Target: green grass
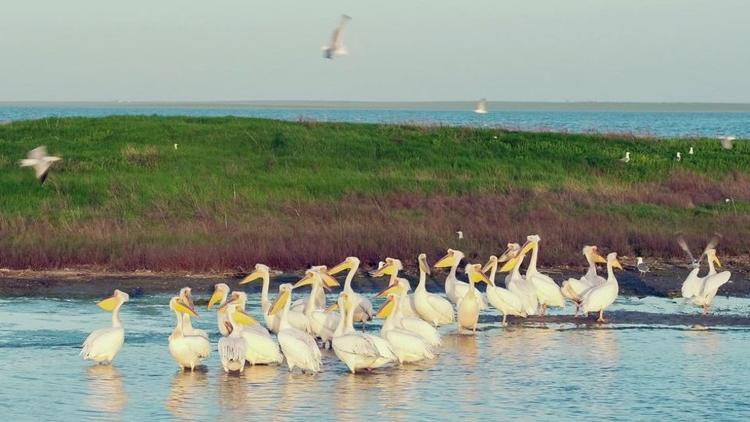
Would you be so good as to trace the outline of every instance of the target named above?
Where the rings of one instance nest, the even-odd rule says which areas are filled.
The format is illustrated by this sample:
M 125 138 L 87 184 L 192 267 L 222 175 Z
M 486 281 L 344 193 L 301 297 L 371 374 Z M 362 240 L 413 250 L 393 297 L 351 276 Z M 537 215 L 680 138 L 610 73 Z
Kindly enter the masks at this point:
M 241 118 L 141 117 L 43 119 L 0 126 L 0 202 L 0 266 L 86 264 L 130 267 L 150 264 L 148 259 L 118 262 L 108 253 L 91 253 L 91 237 L 77 239 L 77 234 L 100 223 L 104 232 L 98 241 L 111 251 L 134 254 L 137 248 L 178 250 L 187 246 L 220 245 L 223 239 L 254 230 L 250 225 L 277 222 L 280 228 L 296 226 L 284 235 L 294 237 L 302 218 L 333 221 L 337 206 L 354 198 L 377 208 L 381 198 L 486 196 L 501 199 L 515 192 L 534 192 L 541 195 L 573 196 L 572 203 L 560 202 L 565 214 L 584 219 L 593 212 L 616 215 L 635 225 L 659 221 L 665 227 L 711 227 L 712 217 L 739 218 L 748 214 L 750 162 L 750 144 L 736 141 L 734 150 L 723 150 L 716 140 L 660 140 L 613 136 L 515 132 L 487 129 L 277 121 Z M 620 197 L 645 185 L 664 186 L 670 182 L 687 197 L 692 188 L 706 190 L 705 181 L 716 181 L 717 194 L 696 203 L 662 203 L 653 199 L 643 205 Z M 31 170 L 19 168 L 17 162 L 32 148 L 45 144 L 51 154 L 62 156 L 44 187 L 36 184 Z M 435 214 L 423 206 L 380 209 L 379 213 L 419 225 Z M 440 215 L 449 221 L 471 220 L 472 216 L 444 209 Z M 540 205 L 522 200 L 506 204 L 517 209 L 536 209 Z M 19 250 L 40 255 L 38 261 L 21 259 Z M 731 207 L 720 203 L 719 195 L 730 195 L 736 200 Z M 626 165 L 618 160 L 629 150 L 633 159 Z M 683 151 L 683 162 L 674 162 L 675 151 Z M 76 250 L 87 250 L 92 257 L 76 256 Z M 594 204 L 585 201 L 586 194 L 598 196 Z M 59 250 L 66 256 L 58 262 L 52 259 Z M 230 267 L 238 265 L 235 259 L 218 264 Z M 364 243 L 355 248 L 377 254 Z M 41 246 L 25 239 L 46 239 Z M 490 245 L 476 244 L 477 250 L 488 250 Z M 686 155 L 692 145 L 697 155 Z M 350 214 L 337 219 L 361 218 Z

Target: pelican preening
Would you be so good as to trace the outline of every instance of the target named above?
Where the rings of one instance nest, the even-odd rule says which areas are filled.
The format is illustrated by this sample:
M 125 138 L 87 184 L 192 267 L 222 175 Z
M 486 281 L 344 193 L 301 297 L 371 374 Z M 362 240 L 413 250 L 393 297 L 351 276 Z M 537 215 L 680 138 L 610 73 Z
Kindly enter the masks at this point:
M 20 161 L 20 167 L 33 167 L 36 177 L 41 184 L 43 184 L 47 178 L 51 165 L 55 162 L 62 160 L 62 158 L 55 156 L 49 156 L 45 146 L 39 146 L 29 152 L 27 158 Z
M 334 31 L 329 45 L 321 47 L 323 51 L 323 57 L 329 59 L 333 59 L 337 56 L 341 56 L 349 53 L 343 44 L 343 31 L 346 24 L 352 18 L 347 15 L 342 15 L 340 23 Z
M 112 313 L 112 326 L 95 330 L 87 337 L 82 346 L 80 354 L 84 360 L 92 360 L 100 364 L 110 364 L 122 348 L 124 341 L 124 330 L 119 315 L 120 309 L 123 304 L 129 301 L 129 295 L 119 290 L 115 290 L 113 295 L 97 303 L 100 308 L 104 310 Z

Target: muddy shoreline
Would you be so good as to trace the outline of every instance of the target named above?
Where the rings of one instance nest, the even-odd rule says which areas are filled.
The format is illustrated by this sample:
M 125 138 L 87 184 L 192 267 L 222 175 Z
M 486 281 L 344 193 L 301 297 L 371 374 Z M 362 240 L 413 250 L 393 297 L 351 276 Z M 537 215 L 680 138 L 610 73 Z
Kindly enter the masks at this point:
M 191 286 L 196 294 L 208 294 L 216 283 L 223 282 L 236 289 L 245 272 L 192 273 L 186 272 L 175 272 L 169 273 L 143 271 L 133 272 L 111 272 L 88 269 L 72 269 L 40 271 L 0 269 L 0 297 L 36 296 L 47 297 L 96 297 L 108 294 L 116 287 L 134 296 L 174 292 L 185 286 Z M 620 287 L 620 295 L 642 297 L 646 296 L 669 297 L 679 296 L 680 287 L 689 270 L 686 266 L 667 264 L 654 269 L 642 278 L 636 270 L 629 268 L 616 274 Z M 731 268 L 733 282 L 722 287 L 719 294 L 726 296 L 750 297 L 750 286 L 748 268 Z M 360 275 L 354 279 L 352 285 L 355 290 L 365 292 L 378 292 L 386 286 L 386 279 L 366 277 L 361 270 Z M 558 267 L 540 269 L 559 283 L 570 277 L 579 277 L 585 272 L 585 268 Z M 279 283 L 296 282 L 303 272 L 286 272 L 271 278 L 271 290 L 275 292 Z M 446 271 L 434 271 L 428 281 L 428 291 L 442 292 Z M 260 292 L 261 283 L 256 282 L 242 287 L 249 292 Z M 416 284 L 416 275 L 406 272 L 404 276 Z

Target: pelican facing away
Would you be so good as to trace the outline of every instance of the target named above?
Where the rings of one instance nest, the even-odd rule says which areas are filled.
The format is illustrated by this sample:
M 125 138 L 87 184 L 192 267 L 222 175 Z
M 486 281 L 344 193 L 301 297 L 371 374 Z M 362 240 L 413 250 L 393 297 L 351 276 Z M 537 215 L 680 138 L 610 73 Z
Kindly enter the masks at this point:
M 290 324 L 288 319 L 290 311 L 292 288 L 292 284 L 284 283 L 279 288 L 280 294 L 276 301 L 268 312 L 272 315 L 280 315 L 278 336 L 278 341 L 287 363 L 288 368 L 290 372 L 296 367 L 300 368 L 303 372 L 315 373 L 320 371 L 321 363 L 321 353 L 313 337 L 303 330 L 296 328 Z
M 185 333 L 185 321 L 184 316 L 189 315 L 197 317 L 197 314 L 188 304 L 184 303 L 178 295 L 170 299 L 169 305 L 170 309 L 175 313 L 177 321 L 176 325 L 168 339 L 169 349 L 170 354 L 182 370 L 188 369 L 192 370 L 205 359 L 210 355 L 210 345 L 208 339 L 200 335 Z
M 323 57 L 329 59 L 333 59 L 338 56 L 349 54 L 343 44 L 343 31 L 346 24 L 352 18 L 347 15 L 342 15 L 341 20 L 338 26 L 334 31 L 329 45 L 322 47 L 323 52 Z
M 242 373 L 246 364 L 246 359 L 247 353 L 245 340 L 241 334 L 241 324 L 251 324 L 256 322 L 253 318 L 243 313 L 237 309 L 237 302 L 234 300 L 228 300 L 217 312 L 226 312 L 226 319 L 225 323 L 229 335 L 223 337 L 219 340 L 218 345 L 220 359 L 223 368 L 225 372 L 238 372 Z
M 27 159 L 23 159 L 19 162 L 21 167 L 33 167 L 37 179 L 39 180 L 40 184 L 44 183 L 48 175 L 50 167 L 54 162 L 62 160 L 62 158 L 54 156 L 49 156 L 45 146 L 39 146 L 28 153 Z
M 115 290 L 112 296 L 97 303 L 100 308 L 112 313 L 112 326 L 95 330 L 87 337 L 83 344 L 80 354 L 84 360 L 92 360 L 100 364 L 110 364 L 114 358 L 122 348 L 124 341 L 124 330 L 119 316 L 119 312 L 122 304 L 129 301 L 129 295 L 119 290 Z

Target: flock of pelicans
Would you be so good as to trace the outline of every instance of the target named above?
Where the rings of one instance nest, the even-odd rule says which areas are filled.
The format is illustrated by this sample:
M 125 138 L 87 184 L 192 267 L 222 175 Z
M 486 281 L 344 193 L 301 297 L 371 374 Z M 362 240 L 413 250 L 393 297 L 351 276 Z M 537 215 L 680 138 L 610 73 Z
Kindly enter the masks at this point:
M 290 371 L 299 368 L 304 372 L 315 373 L 321 370 L 321 347 L 329 346 L 351 372 L 366 370 L 434 358 L 441 341 L 437 326 L 457 324 L 459 333 L 473 334 L 476 330 L 480 311 L 491 305 L 502 314 L 502 324 L 506 325 L 507 316 L 545 315 L 547 307 L 564 307 L 566 298 L 575 304 L 575 315 L 599 312 L 597 321 L 604 322 L 603 313 L 618 297 L 619 288 L 613 269 L 622 267 L 615 252 L 601 257 L 596 246 L 585 246 L 582 252 L 588 263 L 588 270 L 582 278 L 565 280 L 561 286 L 537 270 L 540 236 L 530 235 L 523 246 L 512 242 L 500 257 L 491 256 L 486 265 L 468 263 L 464 267 L 467 281 L 458 280 L 457 271 L 465 254 L 452 248 L 433 266 L 450 269 L 445 281 L 445 296 L 426 291 L 426 280 L 431 271 L 425 254 L 419 254 L 419 283 L 412 293 L 409 281 L 398 276 L 403 264 L 397 259 L 387 257 L 371 275 L 375 277 L 389 276 L 388 287 L 377 295 L 387 299 L 376 313 L 370 300 L 352 290 L 351 283 L 359 268 L 360 260 L 350 256 L 334 267 L 315 266 L 306 271 L 304 277 L 294 284 L 281 284 L 275 302 L 269 298 L 270 270 L 266 265 L 257 264 L 254 271 L 241 281 L 241 285 L 262 279 L 261 302 L 264 325 L 246 313 L 247 293 L 232 290 L 224 283 L 217 284 L 208 304 L 209 309 L 217 306 L 218 329 L 222 336 L 218 343 L 221 365 L 226 372 L 242 371 L 246 365 L 286 363 Z M 192 327 L 191 317 L 197 317 L 190 287 L 185 287 L 168 302 L 176 317 L 176 324 L 169 338 L 169 352 L 180 368 L 192 370 L 210 355 L 211 346 L 207 332 Z M 693 268 L 682 285 L 682 295 L 706 313 L 719 287 L 728 282 L 731 275 L 729 271 L 717 272 L 715 266 L 721 266 L 715 251 L 716 237 L 707 246 L 698 260 L 694 259 L 683 239 L 679 244 L 690 256 Z M 114 295 L 99 302 L 98 306 L 112 313 L 112 326 L 93 331 L 83 343 L 81 357 L 109 365 L 124 344 L 124 329 L 119 317 L 120 307 L 130 299 L 127 293 L 115 289 Z M 348 269 L 344 285 L 335 303 L 327 307 L 325 291 L 340 285 L 334 276 Z M 374 317 L 385 319 L 378 335 L 355 330 L 354 324 L 370 321 Z M 303 286 L 311 286 L 308 297 L 293 301 L 292 293 Z M 498 286 L 495 281 L 497 271 L 506 272 L 505 287 Z M 703 256 L 708 260 L 708 274 L 698 277 Z M 597 263 L 606 264 L 607 278 L 597 275 Z M 521 274 L 522 263 L 530 251 L 531 255 L 525 274 Z M 487 283 L 485 294 L 475 287 L 476 283 Z

